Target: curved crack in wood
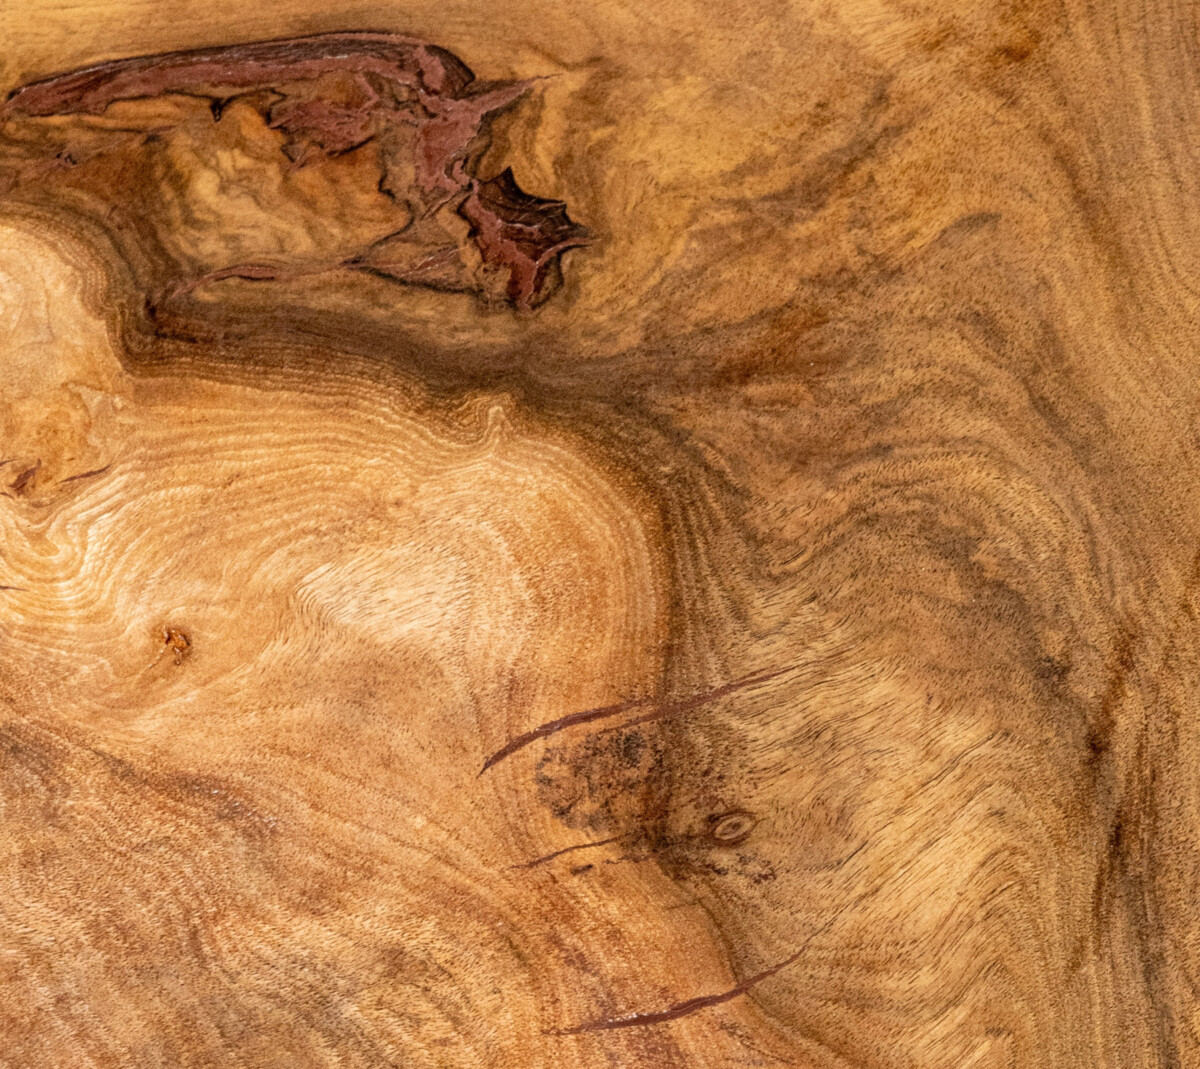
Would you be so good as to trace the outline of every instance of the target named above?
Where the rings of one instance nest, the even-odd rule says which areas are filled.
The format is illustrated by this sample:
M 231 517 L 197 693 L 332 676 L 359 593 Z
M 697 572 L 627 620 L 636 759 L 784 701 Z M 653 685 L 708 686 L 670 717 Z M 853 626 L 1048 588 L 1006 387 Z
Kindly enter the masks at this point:
M 488 757 L 480 771 L 481 776 L 492 767 L 535 742 L 576 726 L 610 719 L 639 708 L 655 706 L 653 711 L 620 725 L 620 731 L 657 720 L 692 711 L 746 689 L 755 687 L 784 675 L 793 669 L 787 667 L 753 672 L 723 684 L 687 697 L 667 702 L 648 697 L 633 699 L 591 709 L 580 710 L 551 720 L 512 738 L 502 747 Z

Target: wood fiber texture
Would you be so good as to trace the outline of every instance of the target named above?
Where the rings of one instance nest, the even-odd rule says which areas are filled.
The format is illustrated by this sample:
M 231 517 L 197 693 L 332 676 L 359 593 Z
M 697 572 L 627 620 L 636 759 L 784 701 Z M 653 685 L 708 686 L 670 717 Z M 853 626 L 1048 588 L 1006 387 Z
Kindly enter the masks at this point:
M 1170 0 L 693 2 L 416 0 L 343 4 L 112 0 L 0 0 L 0 497 L 0 1068 L 5 1069 L 1164 1069 L 1200 1065 L 1200 299 L 1200 7 Z

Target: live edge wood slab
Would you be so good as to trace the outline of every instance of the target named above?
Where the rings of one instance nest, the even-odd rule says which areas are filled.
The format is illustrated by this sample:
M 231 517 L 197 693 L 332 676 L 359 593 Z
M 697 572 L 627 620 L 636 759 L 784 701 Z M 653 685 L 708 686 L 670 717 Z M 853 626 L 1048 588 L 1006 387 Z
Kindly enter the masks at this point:
M 0 1065 L 5 1069 L 644 1069 L 802 1066 L 814 1069 L 1127 1069 L 1200 1065 L 1200 146 L 1199 7 L 1170 0 L 579 2 L 0 0 L 0 745 Z

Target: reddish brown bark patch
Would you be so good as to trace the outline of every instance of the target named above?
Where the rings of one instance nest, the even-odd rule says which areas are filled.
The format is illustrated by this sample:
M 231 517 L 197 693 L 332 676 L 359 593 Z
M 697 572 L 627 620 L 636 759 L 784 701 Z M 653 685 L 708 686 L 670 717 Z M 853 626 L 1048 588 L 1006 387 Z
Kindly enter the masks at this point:
M 377 189 L 410 209 L 410 218 L 376 242 L 350 248 L 333 266 L 366 269 L 403 283 L 486 293 L 492 288 L 470 265 L 481 262 L 484 276 L 507 272 L 506 295 L 513 304 L 527 310 L 544 298 L 558 280 L 561 253 L 588 242 L 587 230 L 569 219 L 564 204 L 522 192 L 510 169 L 491 179 L 481 179 L 473 170 L 485 144 L 487 122 L 526 93 L 528 81 L 478 82 L 467 66 L 446 50 L 413 38 L 383 33 L 336 33 L 115 60 L 21 86 L 0 109 L 0 120 L 8 125 L 57 115 L 102 116 L 114 103 L 181 94 L 209 99 L 213 123 L 219 122 L 232 100 L 251 101 L 270 130 L 283 134 L 282 152 L 294 169 L 374 144 L 378 162 Z M 97 152 L 73 151 L 71 145 L 16 138 L 26 157 L 5 178 L 10 188 L 56 169 L 130 147 L 127 139 L 116 139 Z M 457 234 L 421 225 L 447 208 L 469 221 L 474 254 L 463 257 Z M 417 248 L 399 268 L 374 248 L 381 242 L 394 250 L 398 233 L 418 229 Z M 203 281 L 245 275 L 230 263 L 204 264 Z M 167 132 L 161 124 L 145 134 L 138 147 Z M 194 285 L 186 278 L 175 289 L 182 293 Z M 284 274 L 267 267 L 256 278 Z

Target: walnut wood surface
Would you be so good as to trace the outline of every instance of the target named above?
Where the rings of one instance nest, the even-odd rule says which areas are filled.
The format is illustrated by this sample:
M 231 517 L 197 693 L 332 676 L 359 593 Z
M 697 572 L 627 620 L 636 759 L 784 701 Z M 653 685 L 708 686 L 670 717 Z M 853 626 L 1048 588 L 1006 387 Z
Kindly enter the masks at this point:
M 665 3 L 444 0 L 386 4 L 0 0 L 0 451 L 0 1065 L 5 1069 L 476 1069 L 806 1067 L 813 1069 L 1124 1069 L 1200 1065 L 1199 477 L 1197 7 L 1180 3 Z

